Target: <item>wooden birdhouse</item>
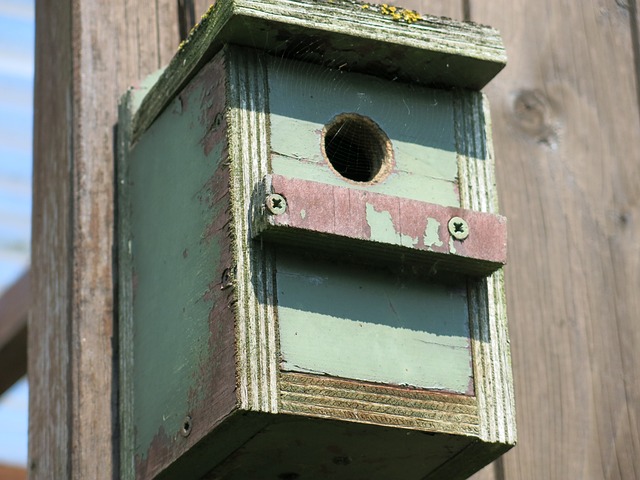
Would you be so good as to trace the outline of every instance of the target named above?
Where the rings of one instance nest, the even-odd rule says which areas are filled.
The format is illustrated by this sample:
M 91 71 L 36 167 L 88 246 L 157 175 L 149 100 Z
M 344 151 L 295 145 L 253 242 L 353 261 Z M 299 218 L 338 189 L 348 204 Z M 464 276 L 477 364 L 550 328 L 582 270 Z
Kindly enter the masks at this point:
M 488 108 L 480 89 L 505 66 L 505 55 L 499 35 L 492 28 L 427 16 L 395 7 L 338 1 L 218 0 L 162 73 L 128 92 L 121 107 L 118 179 L 122 478 L 134 479 L 382 479 L 465 478 L 513 446 L 516 438 L 502 267 L 506 259 L 506 219 L 498 214 Z

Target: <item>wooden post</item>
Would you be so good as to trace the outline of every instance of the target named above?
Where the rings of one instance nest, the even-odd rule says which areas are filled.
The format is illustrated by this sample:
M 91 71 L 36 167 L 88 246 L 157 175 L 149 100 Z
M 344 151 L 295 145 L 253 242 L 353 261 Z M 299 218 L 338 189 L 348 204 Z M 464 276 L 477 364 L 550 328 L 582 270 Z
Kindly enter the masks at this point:
M 33 308 L 29 323 L 30 417 L 29 466 L 31 478 L 112 479 L 117 471 L 117 455 L 114 447 L 117 395 L 114 364 L 113 250 L 114 128 L 117 121 L 118 96 L 128 85 L 165 63 L 178 45 L 176 3 L 171 1 L 147 2 L 69 0 L 50 0 L 36 3 L 36 58 L 34 140 L 33 265 Z

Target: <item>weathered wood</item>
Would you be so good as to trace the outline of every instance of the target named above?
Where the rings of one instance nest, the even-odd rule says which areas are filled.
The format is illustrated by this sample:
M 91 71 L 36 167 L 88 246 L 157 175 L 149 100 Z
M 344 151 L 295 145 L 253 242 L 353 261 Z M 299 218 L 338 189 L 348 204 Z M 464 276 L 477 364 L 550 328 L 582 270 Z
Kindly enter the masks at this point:
M 175 2 L 122 2 L 87 2 L 39 2 L 37 6 L 37 59 L 36 88 L 33 251 L 35 300 L 30 333 L 30 368 L 39 374 L 31 380 L 30 469 L 32 478 L 109 478 L 113 470 L 111 438 L 114 415 L 110 407 L 113 396 L 111 358 L 112 312 L 111 273 L 111 204 L 113 127 L 117 97 L 126 87 L 167 62 L 178 42 L 178 25 Z M 197 0 L 195 8 L 196 13 L 205 13 L 209 2 Z M 449 10 L 449 2 L 434 2 Z M 429 9 L 431 14 L 445 13 Z
M 633 375 L 640 371 L 636 347 L 640 342 L 637 325 L 639 273 L 637 196 L 637 100 L 633 85 L 639 47 L 637 31 L 628 27 L 638 13 L 636 2 L 588 2 L 581 4 L 507 2 L 423 1 L 424 8 L 408 3 L 404 6 L 428 13 L 461 19 L 463 14 L 499 28 L 505 36 L 511 65 L 487 91 L 492 101 L 503 211 L 510 219 L 510 264 L 507 275 L 521 443 L 500 465 L 489 467 L 481 478 L 635 478 L 639 471 L 638 385 Z M 36 96 L 36 153 L 34 219 L 34 268 L 39 295 L 34 298 L 37 349 L 32 347 L 30 368 L 41 368 L 41 378 L 32 380 L 30 456 L 40 478 L 65 478 L 70 459 L 66 421 L 73 405 L 66 403 L 69 342 L 70 272 L 73 263 L 66 255 L 72 251 L 70 197 L 70 129 L 64 125 L 72 115 L 70 100 L 74 97 L 70 56 L 71 32 L 71 2 L 38 2 L 38 66 Z M 89 38 L 99 23 L 113 34 L 95 45 L 97 69 L 119 84 L 118 91 L 166 62 L 171 55 L 156 47 L 158 36 L 169 50 L 174 43 L 157 26 L 155 4 L 144 2 L 90 3 L 82 1 L 73 4 L 96 15 L 91 24 L 75 23 L 75 36 Z M 91 121 L 84 131 L 112 143 L 111 125 Z M 101 53 L 118 45 L 118 63 L 101 60 Z M 196 19 L 208 9 L 209 0 L 195 0 Z M 116 99 L 93 104 L 97 112 L 114 108 Z M 169 19 L 176 2 L 159 2 Z M 106 478 L 109 467 L 108 452 L 99 459 Z M 93 76 L 91 67 L 77 70 Z M 111 375 L 110 371 L 95 371 L 97 375 Z M 107 175 L 100 182 L 113 183 Z M 167 22 L 177 32 L 177 23 Z
M 471 1 L 471 19 L 495 26 L 502 32 L 509 55 L 509 65 L 486 90 L 491 101 L 502 211 L 509 219 L 509 260 L 506 277 L 518 413 L 519 445 L 499 463 L 486 469 L 477 479 L 628 479 L 640 477 L 640 329 L 638 325 L 640 273 L 640 218 L 638 213 L 640 168 L 638 92 L 638 37 L 635 23 L 636 2 L 612 1 L 559 2 L 551 0 L 534 3 L 522 0 L 497 2 Z
M 277 288 L 279 341 L 282 370 L 313 373 L 385 384 L 402 385 L 469 395 L 474 395 L 472 364 L 470 345 L 468 297 L 464 280 L 448 285 L 392 273 L 385 269 L 367 267 L 352 264 L 344 265 L 318 260 L 309 261 L 298 252 L 285 248 L 278 251 L 276 282 Z
M 28 313 L 31 299 L 30 276 L 27 270 L 0 298 L 0 364 L 2 368 L 0 372 L 0 395 L 10 388 L 14 383 L 27 373 L 27 327 Z
M 388 195 L 354 189 L 345 190 L 340 187 L 319 182 L 288 178 L 280 175 L 269 175 L 266 183 L 271 185 L 271 189 L 286 198 L 286 211 L 277 215 L 269 215 L 257 221 L 252 232 L 254 236 L 296 246 L 317 244 L 318 233 L 323 235 L 326 249 L 345 252 L 355 250 L 364 251 L 380 259 L 386 258 L 392 263 L 400 257 L 410 259 L 413 264 L 433 265 L 437 263 L 439 269 L 479 276 L 488 275 L 506 264 L 506 219 L 498 215 L 407 199 L 400 196 Z M 455 217 L 465 219 L 467 227 L 473 234 L 461 240 L 453 237 L 447 224 Z
M 463 1 L 437 0 L 404 0 L 401 2 L 392 2 L 393 4 L 402 6 L 402 7 L 415 10 L 420 13 L 429 15 L 446 17 L 458 20 L 464 20 Z M 380 4 L 385 3 L 384 1 L 376 0 L 374 3 Z
M 127 86 L 168 61 L 171 41 L 177 46 L 177 19 L 148 21 L 158 16 L 171 15 L 174 2 L 166 0 L 153 3 L 128 1 L 98 2 L 80 0 L 38 2 L 36 9 L 36 61 L 34 143 L 33 279 L 34 303 L 29 322 L 29 371 L 35 372 L 30 380 L 30 423 L 29 466 L 31 478 L 113 478 L 118 465 L 114 447 L 117 390 L 114 386 L 113 272 L 112 267 L 114 128 L 119 97 Z M 159 30 L 169 23 L 174 25 L 170 32 Z
M 135 419 L 135 433 L 132 423 L 127 429 L 127 444 L 135 447 L 129 451 L 123 443 L 123 466 L 129 469 L 134 454 L 138 478 L 152 478 L 174 461 L 177 455 L 191 447 L 232 412 L 236 404 L 236 363 L 234 345 L 233 289 L 220 287 L 224 273 L 232 266 L 228 147 L 224 114 L 227 109 L 225 58 L 221 55 L 203 69 L 128 156 L 126 139 L 122 142 L 126 161 L 120 160 L 119 195 L 127 195 L 120 202 L 120 230 L 121 319 L 123 354 L 123 387 L 132 398 L 123 405 L 122 414 Z M 187 416 L 193 426 L 186 439 L 179 435 Z M 124 121 L 120 126 L 126 132 L 129 125 Z
M 265 460 L 255 452 L 274 430 L 288 443 L 299 436 L 289 428 L 299 416 L 315 417 L 318 428 L 328 419 L 363 423 L 382 449 L 387 427 L 401 427 L 433 433 L 438 447 L 425 465 L 410 464 L 425 474 L 461 478 L 509 448 L 515 440 L 509 358 L 502 278 L 498 273 L 484 282 L 447 272 L 445 287 L 425 281 L 445 281 L 436 267 L 421 271 L 414 262 L 396 259 L 396 273 L 361 271 L 354 265 L 324 265 L 320 255 L 301 258 L 302 266 L 285 258 L 293 252 L 253 239 L 251 233 L 270 189 L 279 187 L 272 173 L 287 174 L 300 183 L 308 177 L 336 190 L 337 196 L 366 187 L 368 206 L 413 212 L 410 203 L 428 198 L 446 208 L 468 205 L 481 212 L 468 216 L 491 217 L 496 209 L 489 127 L 482 95 L 469 91 L 443 91 L 319 67 L 246 48 L 225 47 L 194 76 L 192 71 L 209 58 L 210 49 L 226 20 L 209 16 L 140 103 L 136 99 L 123 113 L 121 128 L 134 133 L 121 141 L 121 232 L 121 299 L 122 352 L 132 357 L 123 362 L 123 390 L 134 391 L 132 400 L 123 397 L 123 414 L 132 416 L 122 433 L 134 437 L 123 451 L 126 474 L 146 479 L 185 468 L 214 475 L 238 469 L 237 457 L 248 456 L 244 468 L 257 469 Z M 385 141 L 390 177 L 363 184 L 327 167 L 321 133 L 347 109 L 371 116 L 366 125 L 381 125 L 394 143 Z M 386 217 L 370 214 L 367 219 L 374 241 L 397 247 L 388 237 Z M 376 457 L 367 455 L 341 474 L 363 474 Z M 229 445 L 228 455 L 243 440 L 247 444 L 221 465 L 219 442 Z M 327 363 L 331 348 L 360 358 Z M 314 452 L 313 462 L 295 468 L 310 475 L 324 461 Z M 301 278 L 334 282 L 305 291 Z M 438 220 L 439 224 L 464 211 L 454 207 Z M 295 82 L 316 86 L 309 91 L 294 91 Z M 278 18 L 294 25 L 300 20 L 295 13 Z M 358 334 L 344 326 L 360 318 Z M 230 435 L 227 424 L 232 423 L 245 433 Z M 360 316 L 348 316 L 353 305 L 360 305 Z M 328 296 L 336 301 L 333 309 L 323 304 Z M 374 382 L 392 385 L 384 393 Z M 289 451 L 287 463 L 299 461 Z M 140 118 L 156 119 L 146 127 Z M 267 50 L 272 39 L 265 30 Z M 383 369 L 379 362 L 396 362 Z M 453 237 L 444 248 L 456 246 Z M 250 411 L 262 413 L 241 419 Z M 322 350 L 310 352 L 311 343 Z M 306 61 L 323 63 L 313 56 Z M 213 448 L 210 458 L 201 456 Z M 466 468 L 455 471 L 461 461 Z
M 492 28 L 430 16 L 421 17 L 413 12 L 407 17 L 385 8 L 352 2 L 304 2 L 221 0 L 213 5 L 189 37 L 165 71 L 163 80 L 156 85 L 134 119 L 133 140 L 137 140 L 164 107 L 207 61 L 227 42 L 250 47 L 259 47 L 280 56 L 303 59 L 335 68 L 342 67 L 352 71 L 371 72 L 375 67 L 376 75 L 420 83 L 478 89 L 483 86 L 504 67 L 506 57 L 498 35 Z M 367 61 L 363 61 L 359 50 L 372 44 L 376 46 L 368 49 Z M 349 49 L 339 47 L 347 38 L 350 43 Z M 278 29 L 278 35 L 273 35 L 274 29 Z M 249 29 L 253 35 L 245 34 Z M 287 17 L 295 21 L 285 21 Z
M 34 96 L 34 145 L 32 239 L 32 270 L 33 307 L 28 326 L 28 371 L 33 372 L 30 379 L 29 418 L 29 473 L 32 478 L 72 478 L 71 469 L 72 454 L 70 450 L 71 428 L 69 421 L 71 411 L 70 352 L 71 285 L 73 262 L 68 253 L 72 250 L 72 166 L 71 145 L 73 111 L 72 106 L 73 92 L 68 90 L 72 83 L 72 55 L 71 1 L 38 2 L 36 9 L 36 66 Z M 111 449 L 101 448 L 105 470 L 110 470 Z

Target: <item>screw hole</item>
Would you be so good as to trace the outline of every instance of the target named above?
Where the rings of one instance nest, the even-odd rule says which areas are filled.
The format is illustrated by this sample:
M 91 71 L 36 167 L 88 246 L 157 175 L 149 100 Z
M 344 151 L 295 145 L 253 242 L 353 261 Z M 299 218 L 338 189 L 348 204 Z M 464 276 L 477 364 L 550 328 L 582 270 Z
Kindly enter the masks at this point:
M 384 179 L 391 169 L 392 163 L 392 153 L 391 142 L 381 128 L 370 118 L 354 113 L 346 113 L 337 116 L 325 126 L 323 134 L 323 142 L 324 154 L 335 172 L 346 179 L 360 183 L 376 183 Z
M 187 437 L 191 433 L 192 427 L 192 420 L 190 416 L 186 416 L 183 421 L 181 430 L 181 434 L 183 437 Z

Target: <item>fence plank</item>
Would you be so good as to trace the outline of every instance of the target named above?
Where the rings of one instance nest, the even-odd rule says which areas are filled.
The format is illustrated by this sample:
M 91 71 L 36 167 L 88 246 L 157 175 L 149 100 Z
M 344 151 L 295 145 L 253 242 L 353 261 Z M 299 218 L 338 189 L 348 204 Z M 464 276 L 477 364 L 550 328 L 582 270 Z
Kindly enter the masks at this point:
M 620 479 L 640 478 L 640 384 L 637 380 L 640 369 L 640 325 L 636 319 L 640 308 L 640 183 L 639 119 L 634 60 L 631 2 L 609 1 L 560 2 L 551 0 L 537 2 L 515 1 L 470 1 L 470 19 L 497 27 L 503 34 L 509 57 L 509 66 L 486 88 L 492 105 L 499 188 L 503 213 L 509 218 L 509 264 L 507 268 L 507 288 L 518 418 L 519 445 L 498 462 L 474 478 L 517 479 L 549 478 Z

